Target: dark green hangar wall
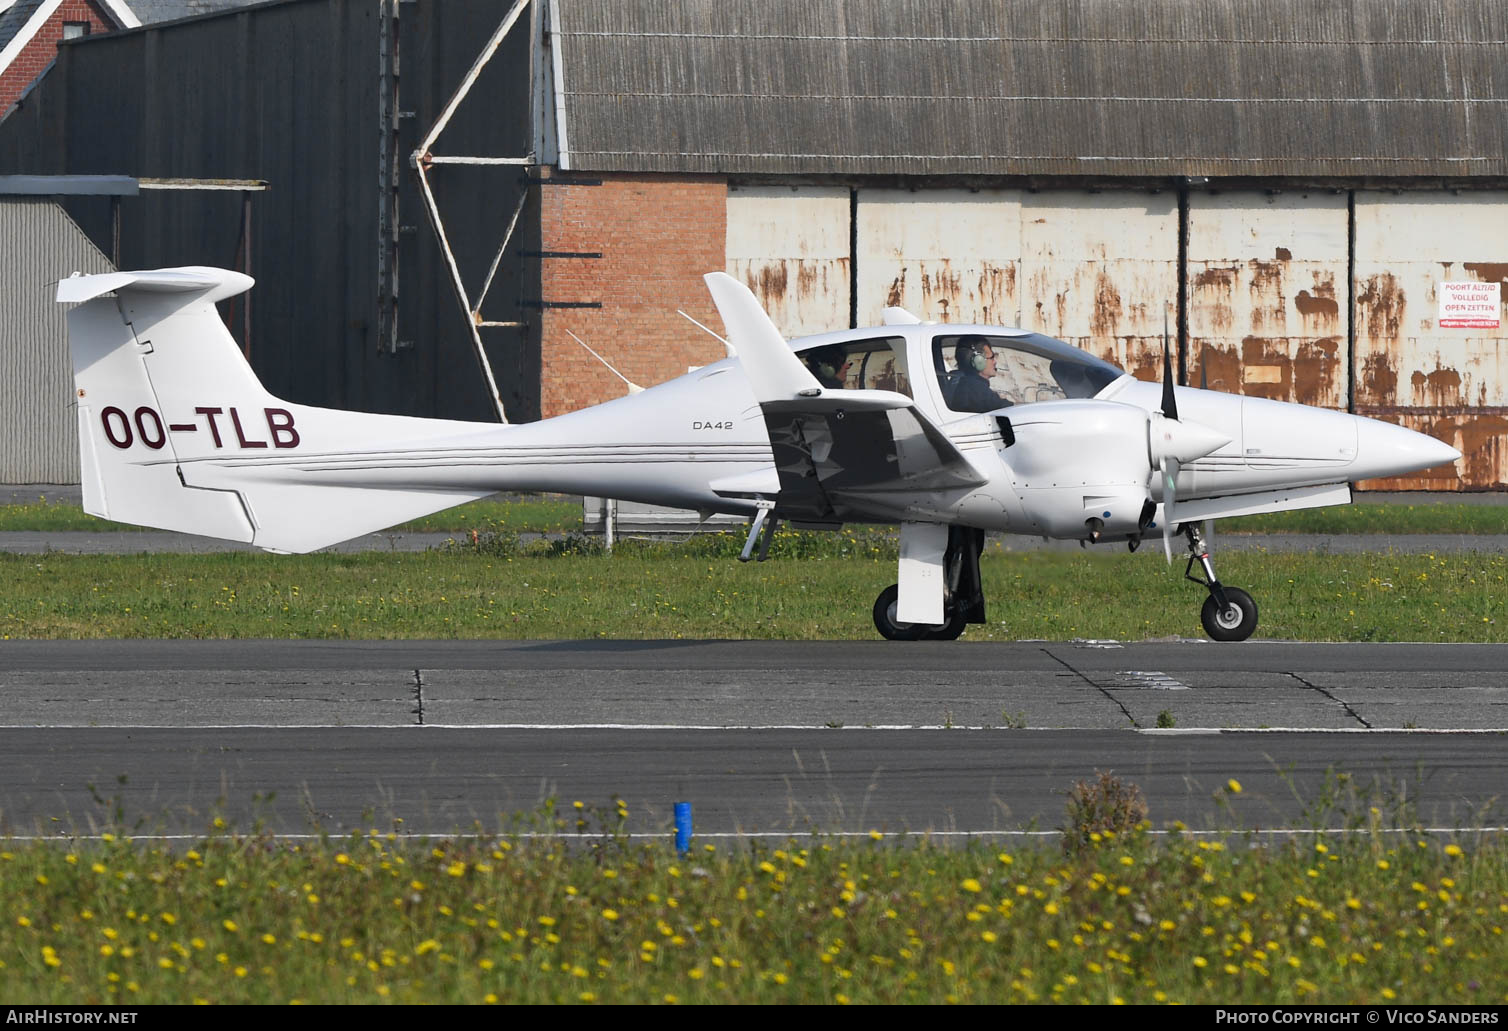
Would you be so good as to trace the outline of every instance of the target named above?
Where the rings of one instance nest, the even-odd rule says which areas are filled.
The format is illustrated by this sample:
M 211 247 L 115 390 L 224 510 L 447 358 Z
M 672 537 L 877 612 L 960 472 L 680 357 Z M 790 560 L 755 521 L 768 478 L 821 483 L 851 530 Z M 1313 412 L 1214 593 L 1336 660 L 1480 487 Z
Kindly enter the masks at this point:
M 385 4 L 396 15 L 385 43 L 382 0 L 287 0 L 226 13 L 81 40 L 61 47 L 58 60 L 0 125 L 0 174 L 114 174 L 149 178 L 256 179 L 269 183 L 250 203 L 251 362 L 271 391 L 289 400 L 372 411 L 487 420 L 495 418 L 466 324 L 418 194 L 409 159 L 507 9 L 493 0 Z M 243 241 L 242 192 L 151 190 L 121 202 L 120 264 L 131 269 L 199 264 L 234 267 Z M 522 155 L 530 146 L 528 18 L 505 42 L 440 141 L 452 154 Z M 524 185 L 520 167 L 448 167 L 432 177 L 462 267 L 486 269 Z M 539 372 L 522 332 L 503 328 L 484 337 L 512 420 L 537 414 Z M 69 212 L 108 255 L 113 235 L 108 199 L 72 198 Z M 538 292 L 520 280 L 528 271 L 506 260 L 490 294 L 503 319 L 517 319 L 518 299 Z M 396 199 L 395 274 L 380 275 L 379 254 Z M 385 332 L 383 308 L 397 311 L 395 332 Z M 382 156 L 386 134 L 397 165 Z M 240 336 L 240 311 L 227 312 Z M 51 279 L 72 270 L 43 270 Z

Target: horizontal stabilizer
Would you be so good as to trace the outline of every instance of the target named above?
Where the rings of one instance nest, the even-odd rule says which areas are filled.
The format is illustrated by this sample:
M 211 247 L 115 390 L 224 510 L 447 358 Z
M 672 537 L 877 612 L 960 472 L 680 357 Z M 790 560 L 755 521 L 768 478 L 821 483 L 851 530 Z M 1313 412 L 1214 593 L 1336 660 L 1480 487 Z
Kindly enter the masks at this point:
M 108 293 L 135 290 L 153 293 L 183 293 L 214 292 L 209 301 L 218 301 L 245 292 L 255 283 L 252 278 L 237 272 L 207 267 L 192 266 L 143 272 L 126 271 L 88 275 L 76 275 L 59 281 L 56 299 L 58 303 L 82 303 Z

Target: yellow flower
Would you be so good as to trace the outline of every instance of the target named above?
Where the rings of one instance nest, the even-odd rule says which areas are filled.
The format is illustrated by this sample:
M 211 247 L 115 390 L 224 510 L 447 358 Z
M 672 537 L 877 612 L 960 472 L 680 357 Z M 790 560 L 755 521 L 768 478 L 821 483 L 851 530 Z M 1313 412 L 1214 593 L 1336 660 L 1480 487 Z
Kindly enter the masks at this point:
M 1235 779 L 1233 778 L 1228 780 L 1226 787 L 1231 794 L 1239 794 L 1242 790 L 1242 785 Z
M 233 933 L 237 932 L 239 928 L 236 922 L 228 918 L 223 921 L 223 926 L 226 931 Z
M 969 878 L 962 882 L 963 890 L 973 893 L 978 893 L 982 891 L 982 887 L 979 881 L 973 878 Z
M 611 922 L 619 920 L 619 913 L 613 909 L 609 908 L 603 910 L 602 913 L 603 918 Z
M 1463 854 L 1462 849 L 1457 845 L 1453 843 L 1446 845 L 1444 850 L 1445 854 L 1452 857 L 1458 857 Z

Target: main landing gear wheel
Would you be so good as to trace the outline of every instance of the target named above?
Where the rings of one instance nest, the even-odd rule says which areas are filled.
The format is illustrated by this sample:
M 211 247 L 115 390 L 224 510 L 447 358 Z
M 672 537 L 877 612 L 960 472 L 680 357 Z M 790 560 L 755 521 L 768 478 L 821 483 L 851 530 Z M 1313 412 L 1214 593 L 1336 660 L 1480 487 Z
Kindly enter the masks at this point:
M 1206 598 L 1201 611 L 1201 621 L 1210 638 L 1217 641 L 1239 641 L 1249 639 L 1257 624 L 1258 618 L 1257 607 L 1249 594 L 1241 589 L 1222 585 L 1227 604 L 1223 611 L 1213 595 Z
M 881 636 L 888 640 L 913 641 L 922 639 L 932 627 L 926 624 L 900 622 L 896 617 L 899 591 L 897 585 L 891 585 L 881 592 L 874 605 L 873 612 L 874 623 Z
M 873 611 L 874 623 L 880 634 L 888 640 L 955 640 L 961 635 L 968 624 L 967 613 L 957 609 L 948 612 L 946 622 L 940 625 L 905 623 L 895 618 L 898 599 L 898 585 L 891 585 L 877 597 Z
M 944 607 L 945 621 L 938 625 L 905 623 L 897 619 L 899 585 L 892 585 L 881 592 L 874 605 L 873 614 L 874 623 L 881 636 L 888 640 L 956 640 L 971 623 L 985 623 L 985 606 L 979 571 L 979 560 L 984 540 L 983 530 L 954 526 L 949 529 L 949 539 L 943 558 L 943 570 L 945 578 Z
M 957 610 L 948 612 L 947 620 L 943 625 L 935 627 L 928 627 L 922 639 L 927 640 L 956 640 L 964 631 L 968 624 L 967 614 Z

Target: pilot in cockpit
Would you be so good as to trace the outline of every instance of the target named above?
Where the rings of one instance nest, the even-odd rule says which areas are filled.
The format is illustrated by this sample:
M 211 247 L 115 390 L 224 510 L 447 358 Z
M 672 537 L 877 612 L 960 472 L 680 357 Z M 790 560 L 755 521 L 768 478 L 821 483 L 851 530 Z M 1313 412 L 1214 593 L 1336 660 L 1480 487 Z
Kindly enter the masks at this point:
M 986 413 L 1010 405 L 1009 401 L 1003 398 L 991 388 L 990 382 L 996 371 L 994 348 L 984 336 L 970 335 L 960 338 L 955 347 L 956 368 L 943 379 L 944 401 L 951 410 Z
M 806 352 L 804 358 L 809 370 L 822 387 L 830 389 L 844 389 L 850 361 L 842 345 L 829 345 Z

